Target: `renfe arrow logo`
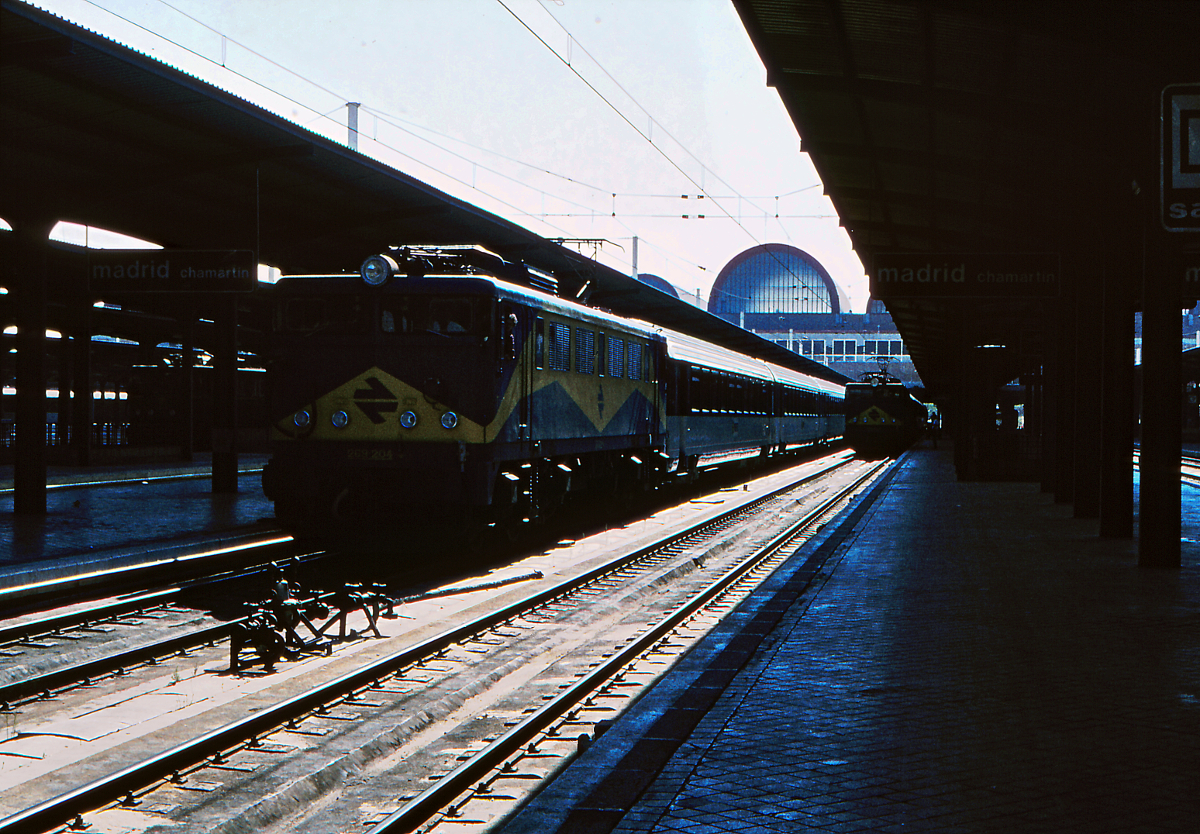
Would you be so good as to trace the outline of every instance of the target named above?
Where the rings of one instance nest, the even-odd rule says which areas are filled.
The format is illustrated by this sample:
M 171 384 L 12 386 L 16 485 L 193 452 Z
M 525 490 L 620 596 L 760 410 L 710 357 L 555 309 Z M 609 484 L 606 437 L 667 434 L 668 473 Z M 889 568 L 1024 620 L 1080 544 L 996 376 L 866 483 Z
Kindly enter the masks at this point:
M 383 414 L 395 412 L 398 407 L 395 396 L 381 383 L 377 377 L 368 377 L 366 381 L 368 387 L 363 389 L 357 389 L 354 394 L 354 400 L 359 409 L 375 424 L 384 422 Z

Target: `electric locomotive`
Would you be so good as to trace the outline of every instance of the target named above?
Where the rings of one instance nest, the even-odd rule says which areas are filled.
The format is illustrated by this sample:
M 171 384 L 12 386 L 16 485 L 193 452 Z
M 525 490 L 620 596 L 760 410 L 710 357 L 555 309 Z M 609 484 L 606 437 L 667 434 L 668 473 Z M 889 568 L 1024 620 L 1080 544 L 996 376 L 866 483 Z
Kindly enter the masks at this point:
M 882 370 L 863 374 L 860 381 L 848 383 L 845 387 L 845 439 L 858 453 L 869 456 L 898 454 L 916 442 L 924 429 L 928 418 L 928 411 L 925 405 L 915 398 L 898 378 Z
M 842 435 L 841 386 L 648 324 L 553 296 L 554 278 L 476 247 L 407 247 L 367 259 L 358 275 L 289 276 L 277 282 L 269 381 L 272 457 L 263 475 L 264 490 L 283 524 L 301 529 L 336 521 L 387 525 L 453 523 L 456 527 L 515 526 L 547 516 L 576 493 L 640 492 L 730 458 L 780 452 Z

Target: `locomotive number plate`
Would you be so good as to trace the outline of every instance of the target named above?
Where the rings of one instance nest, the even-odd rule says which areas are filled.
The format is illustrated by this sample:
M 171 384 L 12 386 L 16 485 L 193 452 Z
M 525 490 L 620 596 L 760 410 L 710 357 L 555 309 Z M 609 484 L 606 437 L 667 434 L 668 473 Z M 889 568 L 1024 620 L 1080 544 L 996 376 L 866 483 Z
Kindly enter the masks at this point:
M 393 449 L 349 449 L 347 452 L 347 459 L 358 461 L 389 461 L 393 460 Z

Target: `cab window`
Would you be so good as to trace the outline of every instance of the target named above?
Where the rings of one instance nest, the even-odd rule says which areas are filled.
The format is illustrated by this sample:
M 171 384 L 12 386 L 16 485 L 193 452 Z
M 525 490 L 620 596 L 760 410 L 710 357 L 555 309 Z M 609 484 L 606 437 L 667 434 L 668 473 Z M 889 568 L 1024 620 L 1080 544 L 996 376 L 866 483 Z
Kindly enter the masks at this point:
M 275 327 L 284 332 L 307 334 L 357 334 L 362 332 L 365 326 L 369 326 L 369 314 L 365 313 L 356 296 L 323 296 L 321 297 L 288 299 L 277 314 Z
M 459 297 L 435 297 L 394 295 L 381 299 L 380 316 L 380 328 L 383 332 L 409 334 L 434 333 L 446 336 L 478 334 L 483 330 L 474 299 Z

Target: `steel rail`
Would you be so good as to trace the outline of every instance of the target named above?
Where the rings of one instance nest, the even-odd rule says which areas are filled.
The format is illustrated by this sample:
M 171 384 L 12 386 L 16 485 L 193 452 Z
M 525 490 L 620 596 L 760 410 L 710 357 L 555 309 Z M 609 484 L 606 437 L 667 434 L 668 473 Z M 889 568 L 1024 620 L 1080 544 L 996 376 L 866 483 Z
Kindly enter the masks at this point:
M 759 548 L 758 552 L 735 567 L 670 615 L 599 665 L 503 735 L 369 830 L 368 834 L 399 834 L 413 831 L 487 774 L 494 770 L 557 719 L 598 689 L 602 683 L 616 676 L 619 671 L 660 641 L 675 628 L 797 537 L 803 530 L 888 465 L 886 461 L 880 463 Z
M 36 834 L 68 824 L 78 816 L 116 801 L 159 780 L 201 763 L 208 758 L 234 748 L 255 737 L 374 684 L 386 676 L 440 652 L 461 641 L 518 616 L 641 559 L 674 542 L 715 525 L 852 462 L 850 458 L 820 472 L 800 478 L 687 529 L 649 543 L 632 552 L 577 577 L 571 578 L 470 622 L 457 626 L 285 701 L 232 722 L 143 761 L 0 820 L 0 834 Z
M 101 568 L 75 575 L 30 582 L 26 584 L 0 588 L 0 605 L 11 610 L 20 604 L 29 608 L 58 601 L 69 595 L 77 597 L 85 593 L 93 597 L 126 591 L 135 583 L 142 583 L 134 592 L 144 590 L 146 585 L 156 582 L 172 585 L 181 583 L 181 575 L 194 582 L 213 577 L 215 570 L 226 576 L 239 570 L 238 562 L 251 552 L 258 552 L 258 558 L 266 560 L 258 566 L 263 569 L 271 561 L 298 557 L 302 547 L 290 534 L 272 533 L 253 538 L 227 540 L 235 543 L 218 545 L 213 550 L 211 545 L 172 546 L 161 550 L 162 555 L 150 561 Z
M 175 597 L 225 582 L 253 577 L 273 568 L 274 560 L 269 560 L 238 569 L 232 569 L 116 600 L 99 602 L 67 612 L 54 614 L 24 621 L 0 624 L 0 645 L 18 642 L 69 628 L 116 619 L 165 604 Z M 324 557 L 325 552 L 317 551 L 289 557 L 288 568 Z M 260 545 L 264 548 L 274 548 L 278 543 L 274 539 Z M 0 591 L 0 603 L 5 598 Z M 69 583 L 73 580 L 69 579 L 62 580 Z
M 0 625 L 0 645 L 18 642 L 65 629 L 100 622 L 154 607 L 159 607 L 183 591 L 180 585 L 124 599 L 116 603 L 110 602 L 98 603 L 66 613 L 56 614 L 22 622 Z
M 236 625 L 247 622 L 245 617 L 176 636 L 167 640 L 126 650 L 89 661 L 5 684 L 0 686 L 0 711 L 9 710 L 16 701 L 34 696 L 44 696 L 52 693 L 57 688 L 88 683 L 91 678 L 114 673 L 128 666 L 132 666 L 203 644 L 225 639 Z

